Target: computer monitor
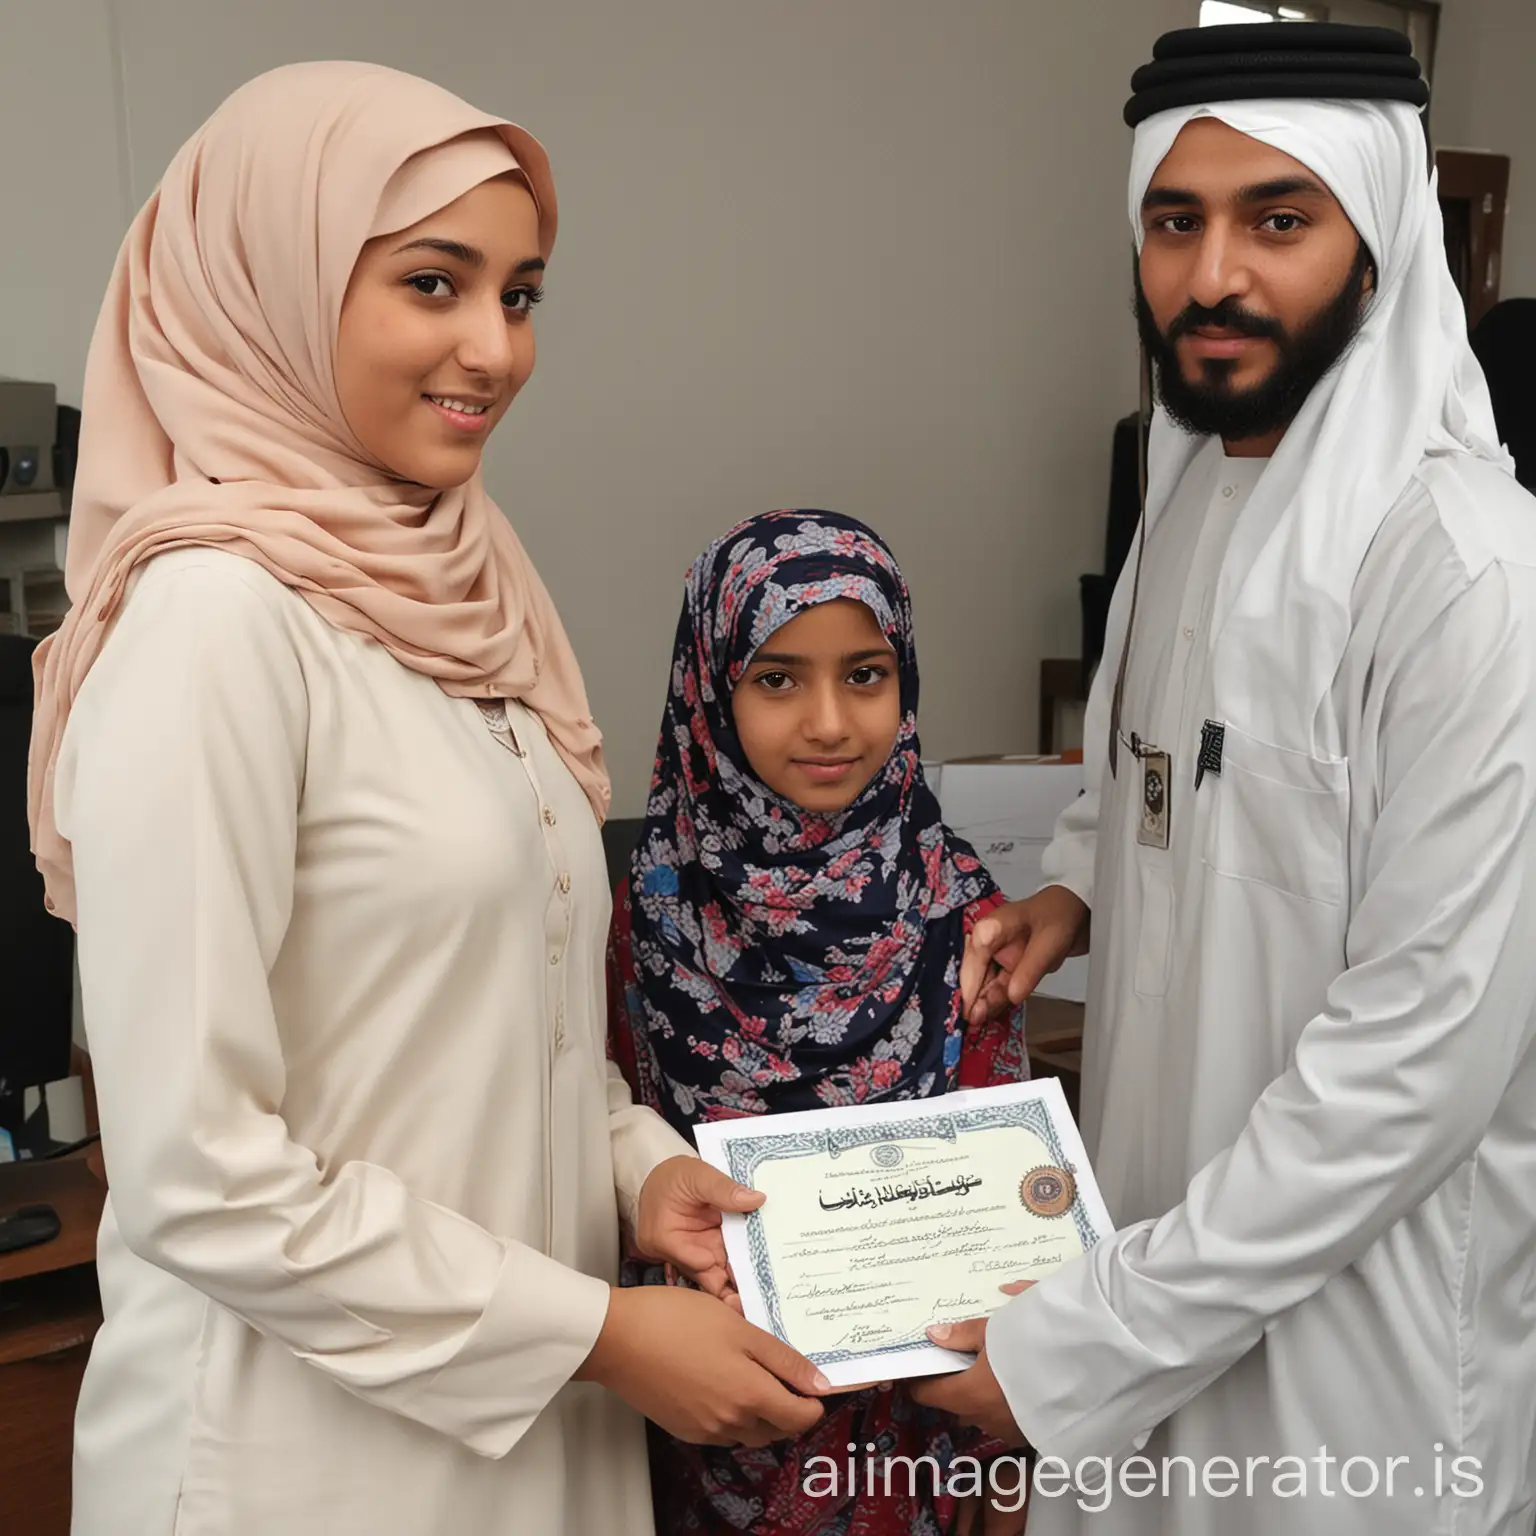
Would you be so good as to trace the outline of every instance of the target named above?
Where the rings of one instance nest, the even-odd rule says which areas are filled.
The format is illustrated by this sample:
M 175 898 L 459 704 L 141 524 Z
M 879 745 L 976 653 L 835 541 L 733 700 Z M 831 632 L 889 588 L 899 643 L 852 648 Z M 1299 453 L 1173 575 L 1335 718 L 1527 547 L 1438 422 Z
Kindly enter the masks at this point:
M 24 1091 L 66 1077 L 70 1072 L 74 985 L 74 933 L 70 926 L 45 911 L 43 883 L 31 853 L 25 790 L 33 695 L 31 661 L 35 639 L 0 634 L 0 1124 L 23 1154 L 47 1150 L 29 1146 L 24 1114 Z M 46 1123 L 36 1129 L 46 1138 Z

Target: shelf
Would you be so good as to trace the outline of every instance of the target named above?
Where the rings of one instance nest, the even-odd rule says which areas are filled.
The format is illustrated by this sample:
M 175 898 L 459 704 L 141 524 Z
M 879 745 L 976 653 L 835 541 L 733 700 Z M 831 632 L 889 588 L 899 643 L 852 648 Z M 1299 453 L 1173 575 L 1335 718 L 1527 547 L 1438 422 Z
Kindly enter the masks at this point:
M 91 1342 L 103 1318 L 94 1268 L 88 1264 L 0 1284 L 0 1367 L 53 1356 Z
M 57 491 L 19 493 L 0 496 L 0 523 L 40 522 L 45 521 L 62 523 L 67 521 L 67 513 L 63 502 Z

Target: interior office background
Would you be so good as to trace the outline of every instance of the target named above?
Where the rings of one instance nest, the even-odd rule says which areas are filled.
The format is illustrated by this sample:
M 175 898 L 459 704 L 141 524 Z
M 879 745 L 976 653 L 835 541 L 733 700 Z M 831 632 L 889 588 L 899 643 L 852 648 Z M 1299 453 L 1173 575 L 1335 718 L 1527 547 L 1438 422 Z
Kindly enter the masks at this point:
M 1136 402 L 1125 182 L 1130 135 L 1120 116 L 1130 76 L 1161 31 L 1196 22 L 1200 0 L 627 0 L 263 0 L 0 0 L 0 374 L 56 382 L 62 401 L 78 405 L 87 344 L 120 237 L 177 147 L 230 90 L 259 71 L 303 58 L 362 57 L 422 74 L 534 131 L 552 153 L 562 226 L 538 323 L 539 369 L 487 453 L 486 481 L 543 573 L 572 635 L 608 745 L 618 816 L 642 811 L 685 566 L 733 520 L 779 505 L 829 506 L 865 518 L 892 541 L 915 593 L 923 671 L 923 734 L 929 756 L 1034 750 L 1039 659 L 1079 653 L 1078 575 L 1101 568 L 1112 427 Z M 1436 143 L 1494 149 L 1514 157 L 1501 293 L 1536 294 L 1536 5 L 1530 0 L 1443 0 L 1433 70 Z M 1333 19 L 1403 22 L 1405 11 L 1377 0 L 1341 0 L 1326 7 Z

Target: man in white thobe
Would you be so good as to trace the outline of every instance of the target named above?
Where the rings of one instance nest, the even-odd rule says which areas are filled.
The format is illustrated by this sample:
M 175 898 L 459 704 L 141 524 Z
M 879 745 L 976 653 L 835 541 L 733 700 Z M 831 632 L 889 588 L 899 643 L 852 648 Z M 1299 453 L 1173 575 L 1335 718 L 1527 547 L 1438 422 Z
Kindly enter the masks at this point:
M 1416 106 L 1361 88 L 1327 100 L 1257 96 L 1230 78 L 1138 119 L 1129 200 L 1140 259 L 1139 310 L 1158 385 L 1141 553 L 1119 582 L 1085 730 L 1085 792 L 1063 819 L 1045 862 L 1049 886 L 977 934 L 965 982 L 982 1013 L 1086 945 L 1091 958 L 1083 1080 L 1083 1136 L 1118 1231 L 980 1323 L 959 1325 L 945 1341 L 985 1351 L 973 1369 L 917 1393 L 1037 1450 L 1029 1532 L 1119 1535 L 1530 1536 L 1536 1404 L 1536 503 L 1515 485 L 1465 335 Z M 1341 214 L 1359 241 L 1348 276 L 1302 299 Z

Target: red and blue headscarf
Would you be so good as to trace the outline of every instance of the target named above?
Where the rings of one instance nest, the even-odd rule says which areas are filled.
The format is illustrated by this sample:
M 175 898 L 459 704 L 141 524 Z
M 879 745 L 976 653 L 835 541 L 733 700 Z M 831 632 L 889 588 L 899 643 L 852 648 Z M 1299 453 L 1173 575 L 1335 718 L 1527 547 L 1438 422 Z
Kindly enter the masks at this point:
M 961 1051 L 958 985 L 967 907 L 997 890 L 974 851 L 945 827 L 921 766 L 917 726 L 918 679 L 910 595 L 888 546 L 857 520 L 829 512 L 795 510 L 767 513 L 736 526 L 701 555 L 688 574 L 646 818 L 630 871 L 631 931 L 637 996 L 629 999 L 640 1070 L 652 1078 L 661 1109 L 680 1130 L 700 1119 L 933 1095 L 950 1086 Z M 861 602 L 870 610 L 897 655 L 901 720 L 887 763 L 848 809 L 831 817 L 804 811 L 755 777 L 735 731 L 730 699 L 756 652 L 775 631 L 805 610 L 840 598 Z

